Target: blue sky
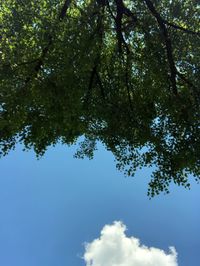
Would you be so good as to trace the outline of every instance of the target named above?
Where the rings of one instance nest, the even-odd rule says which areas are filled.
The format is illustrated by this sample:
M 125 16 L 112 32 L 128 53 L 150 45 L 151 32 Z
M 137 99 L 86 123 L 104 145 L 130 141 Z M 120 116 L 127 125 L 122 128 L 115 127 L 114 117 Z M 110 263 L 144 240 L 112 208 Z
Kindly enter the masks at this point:
M 49 148 L 44 157 L 39 160 L 36 159 L 34 152 L 22 152 L 22 147 L 18 146 L 16 150 L 11 152 L 8 156 L 1 158 L 0 165 L 0 265 L 5 266 L 84 266 L 85 264 L 81 257 L 84 253 L 84 242 L 90 242 L 99 236 L 101 229 L 107 224 L 121 220 L 128 228 L 127 235 L 139 238 L 143 244 L 163 249 L 167 251 L 169 246 L 175 246 L 178 253 L 178 266 L 198 266 L 200 259 L 200 240 L 199 235 L 200 213 L 199 205 L 200 199 L 200 186 L 193 182 L 190 191 L 172 185 L 170 195 L 161 195 L 151 200 L 146 196 L 148 179 L 150 173 L 148 169 L 138 172 L 134 178 L 126 178 L 116 170 L 113 156 L 100 145 L 93 160 L 81 160 L 72 158 L 76 149 L 58 145 L 53 148 Z

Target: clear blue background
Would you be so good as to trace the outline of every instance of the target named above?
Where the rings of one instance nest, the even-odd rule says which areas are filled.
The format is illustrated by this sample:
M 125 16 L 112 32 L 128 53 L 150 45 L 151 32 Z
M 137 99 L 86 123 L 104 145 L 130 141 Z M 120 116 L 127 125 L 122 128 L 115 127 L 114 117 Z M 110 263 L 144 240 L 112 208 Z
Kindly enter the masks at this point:
M 74 148 L 58 145 L 54 148 L 50 148 L 42 159 L 37 160 L 33 151 L 23 152 L 21 145 L 7 156 L 0 159 L 0 266 L 83 266 L 84 262 L 81 258 L 84 252 L 83 242 L 91 241 L 99 235 L 100 231 L 105 224 L 111 223 L 115 220 L 122 220 L 128 227 L 127 235 L 138 237 L 143 244 L 168 250 L 168 246 L 172 245 L 177 247 L 179 266 L 199 266 L 200 256 L 200 240 L 199 236 L 200 214 L 199 204 L 200 200 L 200 186 L 193 181 L 191 191 L 171 185 L 171 194 L 158 196 L 150 201 L 146 195 L 148 179 L 150 173 L 148 169 L 138 172 L 135 178 L 126 178 L 116 170 L 113 156 L 100 145 L 93 161 L 73 159 Z

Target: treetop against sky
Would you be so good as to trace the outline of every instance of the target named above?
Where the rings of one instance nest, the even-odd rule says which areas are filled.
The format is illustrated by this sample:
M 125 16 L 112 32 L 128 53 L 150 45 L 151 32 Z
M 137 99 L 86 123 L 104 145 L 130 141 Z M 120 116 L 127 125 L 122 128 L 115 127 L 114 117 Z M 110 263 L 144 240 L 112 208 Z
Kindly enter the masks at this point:
M 133 175 L 138 167 L 156 166 L 149 184 L 149 195 L 152 196 L 162 191 L 168 192 L 168 186 L 172 180 L 179 185 L 189 187 L 188 174 L 193 174 L 198 181 L 200 173 L 200 110 L 199 106 L 200 52 L 200 26 L 199 22 L 200 8 L 198 1 L 155 1 L 151 0 L 129 1 L 116 0 L 110 1 L 60 1 L 56 0 L 38 1 L 9 1 L 0 4 L 0 109 L 0 142 L 1 152 L 4 156 L 18 142 L 22 142 L 26 148 L 34 148 L 37 155 L 42 155 L 49 145 L 55 144 L 59 141 L 69 145 L 75 143 L 79 137 L 84 136 L 85 140 L 81 143 L 77 156 L 87 155 L 92 158 L 97 141 L 101 141 L 114 155 L 117 161 L 117 167 L 128 175 Z

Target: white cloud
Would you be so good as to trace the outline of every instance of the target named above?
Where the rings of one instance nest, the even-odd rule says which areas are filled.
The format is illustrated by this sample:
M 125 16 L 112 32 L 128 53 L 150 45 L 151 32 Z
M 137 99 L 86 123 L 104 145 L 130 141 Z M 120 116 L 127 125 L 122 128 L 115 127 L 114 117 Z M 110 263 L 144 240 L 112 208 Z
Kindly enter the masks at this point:
M 160 249 L 152 247 L 148 247 L 141 245 L 139 239 L 132 237 L 128 237 L 125 235 L 126 227 L 122 222 L 117 221 L 110 225 L 105 225 L 101 232 L 101 236 L 90 243 L 85 243 L 85 252 L 83 258 L 85 260 L 86 266 L 178 266 L 177 259 L 177 255 L 176 251 L 174 247 L 169 247 L 169 254 Z

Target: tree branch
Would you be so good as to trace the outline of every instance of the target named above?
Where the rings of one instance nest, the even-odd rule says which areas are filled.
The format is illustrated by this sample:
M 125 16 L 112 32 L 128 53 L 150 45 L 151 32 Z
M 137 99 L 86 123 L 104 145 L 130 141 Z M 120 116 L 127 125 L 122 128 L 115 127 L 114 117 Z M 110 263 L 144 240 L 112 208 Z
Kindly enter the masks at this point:
M 62 8 L 60 13 L 59 16 L 59 20 L 62 21 L 66 15 L 66 14 L 71 2 L 71 0 L 65 0 L 65 1 Z
M 97 67 L 95 64 L 91 72 L 90 77 L 88 88 L 86 96 L 84 101 L 84 105 L 85 105 L 88 103 L 90 96 L 90 92 L 91 94 L 93 84 L 96 71 L 96 67 Z
M 172 86 L 173 93 L 176 95 L 178 94 L 177 89 L 176 82 L 176 78 L 177 70 L 174 62 L 172 48 L 171 40 L 166 27 L 165 22 L 158 12 L 157 11 L 153 4 L 151 0 L 144 0 L 144 1 L 154 17 L 155 17 L 157 21 L 163 36 L 164 37 L 168 61 L 170 70 L 170 78 Z
M 100 88 L 102 98 L 103 98 L 104 101 L 105 99 L 105 94 L 103 85 L 99 74 L 97 71 L 97 69 L 95 69 L 97 80 L 98 83 Z
M 123 37 L 122 30 L 122 25 L 123 9 L 123 4 L 122 0 L 116 0 L 117 10 L 117 14 L 115 18 L 116 28 L 118 43 L 118 48 L 120 53 L 122 53 L 122 43 L 124 43 L 125 42 Z
M 120 53 L 122 53 L 122 45 L 123 43 L 126 49 L 128 55 L 129 51 L 130 53 L 129 48 L 125 40 L 124 39 L 122 32 L 122 19 L 124 14 L 130 17 L 130 16 L 135 19 L 133 20 L 136 21 L 136 19 L 135 17 L 129 9 L 124 6 L 123 0 L 115 0 L 117 8 L 117 14 L 115 18 L 116 28 L 118 43 L 118 48 Z
M 33 76 L 30 76 L 26 78 L 25 83 L 25 87 L 28 84 L 33 77 L 37 77 L 38 74 L 41 69 L 43 64 L 44 64 L 44 60 L 46 56 L 49 51 L 50 48 L 53 43 L 53 36 L 50 34 L 48 37 L 48 41 L 46 46 L 43 49 L 40 57 L 37 61 L 37 63 L 34 68 L 34 72 Z M 59 21 L 62 21 L 66 15 L 66 13 L 70 5 L 71 1 L 72 0 L 65 0 L 58 18 L 59 18 Z
M 108 8 L 109 13 L 114 20 L 115 20 L 115 16 L 114 16 L 109 3 L 109 0 L 107 0 L 106 3 L 106 4 Z
M 200 32 L 196 32 L 186 28 L 180 26 L 176 24 L 175 24 L 163 19 L 163 22 L 168 25 L 174 28 L 185 32 L 186 33 L 195 35 L 200 36 Z
M 179 72 L 177 72 L 177 76 L 186 83 L 192 88 L 194 89 L 195 93 L 199 94 L 198 91 L 197 87 L 187 78 L 181 73 Z

